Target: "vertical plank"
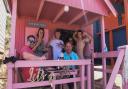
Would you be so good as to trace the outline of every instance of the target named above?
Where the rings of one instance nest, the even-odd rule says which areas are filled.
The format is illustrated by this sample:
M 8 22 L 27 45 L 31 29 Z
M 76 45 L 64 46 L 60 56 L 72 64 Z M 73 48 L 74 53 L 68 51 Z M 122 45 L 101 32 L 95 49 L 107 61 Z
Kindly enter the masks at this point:
M 126 29 L 126 33 L 127 45 L 128 43 L 128 0 L 124 0 L 124 4 L 125 12 L 125 17 Z
M 77 84 L 78 83 L 74 82 L 74 89 L 77 89 Z M 75 76 L 77 75 L 73 74 L 73 78 L 77 77 Z
M 13 67 L 11 63 L 7 65 L 8 70 L 7 75 L 7 89 L 13 89 L 13 70 L 12 69 Z
M 81 68 L 81 89 L 85 89 L 85 82 L 84 78 L 85 74 L 85 65 L 82 65 Z
M 11 35 L 10 48 L 10 56 L 14 56 L 15 54 L 15 35 L 16 29 L 16 25 L 17 11 L 17 0 L 12 0 L 12 13 L 11 26 Z
M 113 51 L 114 44 L 113 43 L 113 36 L 112 31 L 113 30 L 109 31 L 109 41 L 110 47 L 110 51 Z M 111 58 L 111 67 L 115 66 L 114 65 L 114 60 L 115 59 Z
M 91 65 L 88 65 L 87 68 L 87 83 L 88 81 L 87 85 L 87 89 L 91 89 Z
M 102 43 L 101 41 L 102 49 L 102 54 L 105 50 L 106 45 L 105 40 L 105 31 L 104 20 L 104 16 L 102 16 L 100 20 L 101 24 L 101 39 Z M 102 57 L 102 61 L 103 69 L 103 88 L 105 89 L 106 85 L 106 77 L 107 79 L 106 74 L 106 58 Z

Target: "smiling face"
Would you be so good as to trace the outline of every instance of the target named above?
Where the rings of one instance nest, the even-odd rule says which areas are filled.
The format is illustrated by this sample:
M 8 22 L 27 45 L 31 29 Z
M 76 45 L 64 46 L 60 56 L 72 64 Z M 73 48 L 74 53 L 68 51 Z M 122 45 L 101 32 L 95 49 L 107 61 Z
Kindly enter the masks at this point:
M 65 51 L 68 53 L 66 54 L 70 54 L 72 51 L 72 44 L 69 42 L 67 42 L 65 46 Z
M 28 36 L 27 43 L 30 48 L 33 48 L 35 45 L 35 37 L 31 36 L 29 38 Z
M 59 33 L 61 32 L 55 32 L 55 37 L 56 39 L 60 39 L 61 34 Z
M 82 32 L 78 32 L 77 34 L 78 38 L 82 38 Z
M 37 35 L 38 39 L 39 37 L 43 38 L 44 36 L 44 29 L 43 28 L 39 28 Z

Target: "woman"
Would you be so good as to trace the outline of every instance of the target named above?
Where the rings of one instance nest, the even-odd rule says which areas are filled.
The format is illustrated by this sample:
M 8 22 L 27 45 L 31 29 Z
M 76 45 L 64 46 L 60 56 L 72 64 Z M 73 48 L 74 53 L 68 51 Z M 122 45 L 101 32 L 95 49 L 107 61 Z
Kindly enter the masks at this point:
M 45 46 L 44 39 L 43 41 L 44 35 L 45 31 L 44 33 L 44 28 L 39 28 L 37 35 L 37 42 L 34 48 L 32 49 L 37 56 L 41 56 L 45 54 L 45 52 L 46 54 L 48 50 Z

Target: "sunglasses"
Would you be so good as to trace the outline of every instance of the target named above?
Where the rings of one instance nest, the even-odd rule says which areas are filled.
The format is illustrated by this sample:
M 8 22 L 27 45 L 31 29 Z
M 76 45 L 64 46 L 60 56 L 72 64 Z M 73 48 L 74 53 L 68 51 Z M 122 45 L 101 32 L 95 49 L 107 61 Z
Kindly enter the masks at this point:
M 28 42 L 31 44 L 35 44 L 35 40 L 29 39 L 28 38 Z

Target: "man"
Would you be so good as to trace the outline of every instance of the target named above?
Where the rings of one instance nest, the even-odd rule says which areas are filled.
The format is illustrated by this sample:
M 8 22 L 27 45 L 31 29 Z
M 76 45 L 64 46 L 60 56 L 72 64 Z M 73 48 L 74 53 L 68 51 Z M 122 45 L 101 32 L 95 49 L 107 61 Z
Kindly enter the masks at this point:
M 71 42 L 66 42 L 65 46 L 64 59 L 65 60 L 78 60 L 79 59 L 77 54 L 74 52 L 72 50 L 73 47 Z M 74 89 L 73 84 L 74 83 L 69 83 L 68 85 L 69 89 Z M 72 66 L 74 65 L 68 67 L 71 69 L 75 69 L 76 66 Z M 72 76 L 71 74 L 70 78 L 74 77 Z
M 54 35 L 55 33 L 55 37 L 52 41 L 51 39 L 50 45 L 52 48 L 53 59 L 56 60 L 60 57 L 60 55 L 62 52 L 63 46 L 64 44 L 62 40 L 60 40 L 60 35 L 61 37 L 60 31 L 55 31 Z
M 36 40 L 34 36 L 32 35 L 31 35 L 27 37 L 27 44 L 23 47 L 22 48 L 20 54 L 22 59 L 27 60 L 41 60 L 46 59 L 45 56 L 40 56 L 42 57 L 35 56 L 33 50 L 32 50 L 35 45 Z
M 74 52 L 72 50 L 73 47 L 71 42 L 66 42 L 65 46 L 64 59 L 67 60 L 78 60 L 79 56 L 78 58 L 78 55 Z
M 35 41 L 36 43 L 35 38 L 33 35 L 31 35 L 27 37 L 27 44 L 23 47 L 22 48 L 20 54 L 21 58 L 24 60 L 45 60 L 46 59 L 45 56 L 40 56 L 42 57 L 35 56 L 33 51 L 32 50 L 32 49 L 35 45 Z M 22 70 L 21 74 L 22 72 L 23 81 L 33 81 L 38 80 L 34 78 L 36 77 L 33 78 L 33 75 L 36 74 L 36 76 L 37 76 L 39 68 L 29 68 L 28 67 L 20 69 Z M 30 69 L 32 72 L 33 73 L 30 73 Z M 32 80 L 32 78 L 34 79 L 36 80 Z

